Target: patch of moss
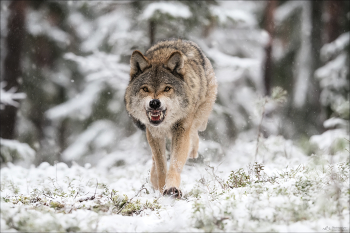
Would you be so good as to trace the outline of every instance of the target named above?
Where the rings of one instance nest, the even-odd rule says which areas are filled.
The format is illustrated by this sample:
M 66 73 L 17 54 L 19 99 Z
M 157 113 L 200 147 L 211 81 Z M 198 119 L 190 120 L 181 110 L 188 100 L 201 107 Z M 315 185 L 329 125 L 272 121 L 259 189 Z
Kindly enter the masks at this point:
M 60 209 L 64 207 L 64 204 L 61 203 L 56 201 L 51 201 L 50 203 L 50 207 L 56 209 Z
M 130 203 L 126 204 L 126 205 L 121 212 L 122 215 L 131 216 L 135 213 L 135 214 L 139 214 L 143 208 L 141 207 L 143 207 L 140 202 L 140 200 L 136 200 L 135 202 Z
M 135 202 L 127 203 L 126 205 L 121 212 L 121 214 L 127 216 L 131 216 L 135 214 L 137 215 L 141 213 L 144 210 L 149 209 L 153 211 L 159 209 L 160 209 L 161 206 L 159 204 L 156 199 L 152 202 L 154 203 L 147 201 L 143 204 L 139 201 L 141 200 L 136 200 Z
M 22 202 L 24 204 L 29 204 L 30 202 L 30 198 L 26 196 L 21 195 L 20 197 L 19 195 L 18 201 Z

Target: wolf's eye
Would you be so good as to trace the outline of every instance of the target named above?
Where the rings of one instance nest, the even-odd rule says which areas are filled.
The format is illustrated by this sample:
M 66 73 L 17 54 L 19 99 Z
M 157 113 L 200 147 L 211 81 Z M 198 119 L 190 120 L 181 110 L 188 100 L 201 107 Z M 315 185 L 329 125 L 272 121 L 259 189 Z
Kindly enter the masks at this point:
M 149 92 L 148 88 L 147 87 L 143 87 L 142 90 L 145 92 Z
M 164 92 L 166 92 L 170 91 L 171 87 L 167 86 L 164 90 Z

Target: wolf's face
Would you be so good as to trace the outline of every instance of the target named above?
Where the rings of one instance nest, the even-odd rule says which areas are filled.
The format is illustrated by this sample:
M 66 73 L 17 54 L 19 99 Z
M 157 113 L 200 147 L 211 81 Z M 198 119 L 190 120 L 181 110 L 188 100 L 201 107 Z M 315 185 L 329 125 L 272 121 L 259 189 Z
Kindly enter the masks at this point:
M 128 113 L 146 125 L 157 126 L 168 126 L 174 123 L 186 114 L 188 105 L 188 99 L 186 95 L 185 86 L 186 84 L 180 74 L 175 71 L 175 72 L 168 66 L 162 63 L 154 64 L 147 63 L 147 66 L 142 68 L 138 62 L 135 66 L 138 69 L 132 78 L 127 91 L 126 100 Z M 145 57 L 140 57 L 146 61 L 147 61 Z

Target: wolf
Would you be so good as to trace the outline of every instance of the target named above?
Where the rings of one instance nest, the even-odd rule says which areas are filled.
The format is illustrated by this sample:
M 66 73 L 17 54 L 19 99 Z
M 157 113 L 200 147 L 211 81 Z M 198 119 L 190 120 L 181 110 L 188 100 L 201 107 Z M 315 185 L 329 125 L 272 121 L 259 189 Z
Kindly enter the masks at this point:
M 132 53 L 130 61 L 130 79 L 126 90 L 124 99 L 127 112 L 139 128 L 146 131 L 147 140 L 151 148 L 153 161 L 149 179 L 154 189 L 166 195 L 181 199 L 182 193 L 179 187 L 181 179 L 180 175 L 187 158 L 197 158 L 199 141 L 198 131 L 204 131 L 207 126 L 208 119 L 216 99 L 217 91 L 217 83 L 213 67 L 198 45 L 190 41 L 179 39 L 168 39 L 156 43 L 143 54 L 137 50 Z M 165 146 L 167 138 L 171 140 L 171 152 L 169 170 L 167 167 L 166 150 Z

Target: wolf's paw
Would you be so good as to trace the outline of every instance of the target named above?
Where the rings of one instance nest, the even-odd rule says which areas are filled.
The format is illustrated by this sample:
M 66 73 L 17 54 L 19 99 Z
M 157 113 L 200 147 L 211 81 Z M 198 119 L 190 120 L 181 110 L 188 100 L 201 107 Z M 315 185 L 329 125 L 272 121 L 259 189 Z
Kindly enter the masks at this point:
M 197 154 L 198 157 L 197 158 L 193 158 L 189 157 L 188 161 L 187 159 L 188 164 L 194 164 L 192 163 L 203 164 L 204 162 L 204 156 L 202 154 L 198 153 Z
M 164 197 L 166 194 L 166 196 L 170 196 L 174 198 L 180 199 L 182 196 L 182 192 L 178 189 L 174 187 L 172 187 L 170 188 L 165 190 L 163 193 Z

